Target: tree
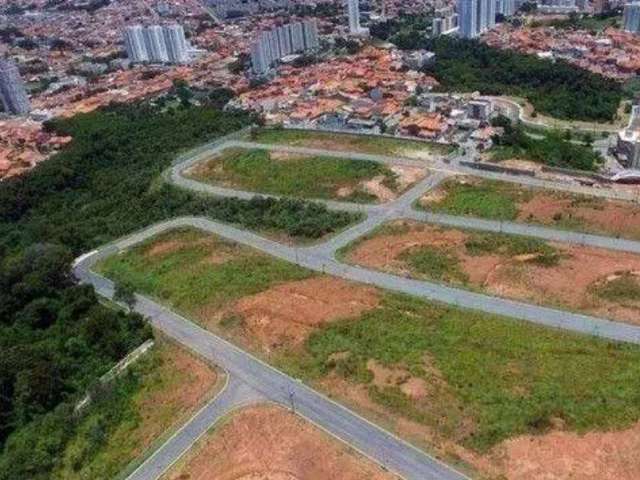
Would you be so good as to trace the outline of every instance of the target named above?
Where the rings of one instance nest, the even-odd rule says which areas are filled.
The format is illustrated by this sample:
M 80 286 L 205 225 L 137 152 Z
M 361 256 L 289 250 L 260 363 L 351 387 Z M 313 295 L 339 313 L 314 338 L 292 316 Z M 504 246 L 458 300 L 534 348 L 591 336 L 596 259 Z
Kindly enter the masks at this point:
M 212 90 L 208 95 L 208 103 L 212 108 L 222 109 L 229 101 L 235 97 L 235 93 L 232 89 L 225 87 L 221 87 Z
M 173 83 L 173 90 L 180 101 L 180 102 L 183 107 L 187 107 L 191 105 L 191 101 L 194 95 L 188 84 L 185 80 L 181 79 L 176 79 Z

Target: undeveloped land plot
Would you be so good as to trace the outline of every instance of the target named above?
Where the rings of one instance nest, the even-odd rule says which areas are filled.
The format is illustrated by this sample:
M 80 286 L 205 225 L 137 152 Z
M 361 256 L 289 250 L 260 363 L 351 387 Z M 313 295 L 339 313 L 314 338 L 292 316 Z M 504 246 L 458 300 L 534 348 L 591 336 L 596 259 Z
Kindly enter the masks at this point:
M 524 237 L 450 229 L 408 221 L 399 221 L 382 228 L 379 232 L 360 242 L 347 255 L 348 261 L 374 268 L 462 286 L 500 296 L 573 309 L 632 323 L 640 323 L 640 255 L 590 247 L 542 241 Z
M 80 422 L 77 433 L 67 446 L 60 463 L 52 478 L 63 480 L 77 480 L 89 478 L 114 478 L 124 470 L 129 463 L 137 459 L 160 438 L 181 425 L 206 401 L 210 399 L 222 385 L 222 380 L 212 367 L 176 345 L 160 337 L 151 351 L 130 369 L 130 374 L 138 380 L 130 401 L 118 403 L 110 407 L 100 402 L 105 399 L 99 399 L 97 405 L 90 407 Z M 100 442 L 96 441 L 96 431 L 101 432 Z M 118 412 L 109 411 L 109 407 Z
M 392 155 L 400 157 L 429 160 L 451 153 L 452 148 L 446 145 L 439 145 L 434 143 L 367 135 L 342 134 L 327 132 L 278 129 L 262 129 L 254 133 L 250 138 L 254 141 L 267 144 L 283 144 L 310 148 L 384 155 Z
M 206 327 L 249 349 L 293 376 L 300 378 L 412 441 L 490 478 L 515 470 L 518 449 L 504 450 L 505 442 L 530 434 L 543 440 L 547 434 L 604 431 L 622 435 L 640 419 L 640 351 L 634 345 L 618 344 L 475 312 L 448 307 L 313 273 L 210 235 L 192 231 L 171 232 L 105 261 L 101 271 L 184 312 Z M 522 262 L 556 262 L 556 249 L 527 244 L 518 248 L 535 249 L 535 255 L 520 252 Z M 253 475 L 297 475 L 296 471 L 285 470 L 262 473 L 251 470 L 233 471 L 237 478 L 249 479 Z M 439 241 L 448 246 L 461 241 L 464 232 L 446 232 Z M 394 225 L 386 235 L 411 235 L 411 225 Z M 420 265 L 449 265 L 450 260 L 427 255 Z M 206 464 L 184 474 L 208 475 Z M 478 253 L 494 244 L 477 241 L 473 247 Z M 255 464 L 270 466 L 271 452 Z M 597 456 L 597 445 L 592 443 L 585 451 Z M 616 451 L 611 472 L 622 460 Z M 416 232 L 413 244 L 424 242 Z M 242 437 L 249 445 L 255 435 Z M 464 271 L 459 267 L 457 275 L 462 282 Z M 627 291 L 617 286 L 610 294 Z
M 582 231 L 632 239 L 640 239 L 640 205 L 631 202 L 619 201 L 564 192 L 526 187 L 518 184 L 467 177 L 456 177 L 446 181 L 440 188 L 424 196 L 420 202 L 422 208 L 457 215 L 467 215 L 495 219 L 540 224 L 564 229 Z
M 277 406 L 253 406 L 236 412 L 225 422 L 205 437 L 164 479 L 169 480 L 284 480 L 322 480 L 329 479 L 352 480 L 389 480 L 399 478 L 387 472 L 294 414 Z
M 204 182 L 261 193 L 321 199 L 334 199 L 359 202 L 386 202 L 394 199 L 402 192 L 427 175 L 425 168 L 405 166 L 388 167 L 382 164 L 366 160 L 345 159 L 326 156 L 313 156 L 297 154 L 287 152 L 233 148 L 222 151 L 219 155 L 195 165 L 184 172 L 188 176 Z

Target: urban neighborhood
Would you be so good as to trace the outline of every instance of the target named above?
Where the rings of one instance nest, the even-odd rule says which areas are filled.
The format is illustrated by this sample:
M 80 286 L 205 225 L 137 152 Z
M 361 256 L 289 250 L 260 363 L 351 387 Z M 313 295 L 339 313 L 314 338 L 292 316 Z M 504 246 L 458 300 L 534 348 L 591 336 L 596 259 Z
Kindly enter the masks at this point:
M 0 480 L 466 480 L 640 480 L 640 1 L 629 0 L 5 0 L 0 11 Z

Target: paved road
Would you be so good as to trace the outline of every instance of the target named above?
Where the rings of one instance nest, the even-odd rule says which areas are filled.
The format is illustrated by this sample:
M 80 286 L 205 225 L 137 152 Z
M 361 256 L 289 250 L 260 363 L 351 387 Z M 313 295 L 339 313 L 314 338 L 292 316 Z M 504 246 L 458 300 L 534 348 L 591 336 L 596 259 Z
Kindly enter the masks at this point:
M 261 237 L 251 232 L 199 217 L 182 217 L 154 225 L 80 257 L 73 268 L 80 281 L 92 284 L 100 295 L 112 299 L 114 283 L 90 271 L 96 262 L 165 231 L 183 227 L 197 228 L 313 270 L 407 294 L 548 326 L 625 342 L 640 343 L 640 327 L 499 298 L 428 282 L 410 279 L 341 263 L 335 259 L 336 251 L 389 220 L 407 218 L 453 226 L 528 235 L 551 240 L 574 242 L 620 250 L 640 252 L 638 242 L 560 231 L 541 227 L 419 212 L 412 210 L 413 203 L 449 175 L 466 172 L 463 168 L 431 168 L 436 171 L 393 201 L 382 205 L 361 206 L 339 202 L 324 202 L 331 208 L 363 211 L 368 216 L 365 220 L 321 244 L 305 247 L 287 246 Z M 459 480 L 466 477 L 318 393 L 146 297 L 137 294 L 136 310 L 148 318 L 160 330 L 226 370 L 230 379 L 230 385 L 128 478 L 138 480 L 154 480 L 180 457 L 214 422 L 231 409 L 247 402 L 268 400 L 284 405 L 293 405 L 298 413 L 385 467 L 407 479 Z M 268 148 L 349 158 L 362 158 L 392 164 L 408 164 L 425 166 L 425 162 L 388 157 L 263 145 L 235 141 L 230 137 L 221 142 L 215 142 L 184 155 L 166 174 L 168 179 L 182 187 L 218 195 L 250 198 L 254 194 L 206 185 L 184 178 L 181 171 L 231 145 L 253 148 Z M 518 183 L 529 183 L 529 178 L 514 177 Z M 566 189 L 566 184 L 554 184 L 554 188 Z M 593 195 L 604 191 L 589 189 Z M 473 175 L 488 173 L 472 170 Z M 509 176 L 489 174 L 500 178 Z
M 220 420 L 234 410 L 252 404 L 264 402 L 265 398 L 246 384 L 231 375 L 225 388 L 212 400 L 199 411 L 166 442 L 157 450 L 132 473 L 126 478 L 130 480 L 154 480 L 158 478 L 183 456 L 193 445 L 203 435 Z M 142 303 L 146 303 L 144 299 L 140 299 Z M 146 309 L 140 308 L 141 312 Z
M 129 479 L 144 480 L 153 480 L 183 454 L 217 419 L 240 401 L 255 400 L 264 399 L 288 406 L 293 404 L 296 412 L 386 468 L 406 479 L 463 480 L 467 477 L 406 443 L 292 378 L 276 370 L 224 340 L 203 329 L 145 296 L 136 295 L 137 299 L 135 309 L 150 319 L 153 325 L 172 338 L 225 369 L 236 384 L 244 387 L 241 391 L 233 390 L 230 395 L 225 392 L 198 415 L 135 472 Z M 229 239 L 233 238 L 232 232 L 243 235 L 242 231 L 225 226 L 220 226 L 203 219 L 184 219 L 163 224 L 133 235 L 121 241 L 82 257 L 75 265 L 74 272 L 79 279 L 94 286 L 98 294 L 111 299 L 115 287 L 110 280 L 91 272 L 91 267 L 99 260 L 164 230 L 187 225 L 211 231 L 218 231 Z
M 453 227 L 493 232 L 498 232 L 533 237 L 551 241 L 562 242 L 634 253 L 640 253 L 640 242 L 636 241 L 565 230 L 558 230 L 546 227 L 505 221 L 499 221 L 468 217 L 455 216 L 414 210 L 406 210 L 403 216 L 419 221 L 438 224 Z
M 310 155 L 320 155 L 338 158 L 367 160 L 392 165 L 419 167 L 427 168 L 434 171 L 440 171 L 450 175 L 457 175 L 461 174 L 513 183 L 536 188 L 543 188 L 604 198 L 638 202 L 639 196 L 628 190 L 591 187 L 572 183 L 546 180 L 534 177 L 487 171 L 464 166 L 461 162 L 473 162 L 470 151 L 465 156 L 451 157 L 445 160 L 440 157 L 435 157 L 430 160 L 404 158 L 388 155 L 379 155 L 273 144 L 265 144 L 231 139 L 223 142 L 218 142 L 208 148 L 199 148 L 191 154 L 184 155 L 167 173 L 168 180 L 181 187 L 224 196 L 238 196 L 249 199 L 253 194 L 249 191 L 241 194 L 237 191 L 208 185 L 186 178 L 181 174 L 184 170 L 197 163 L 213 156 L 228 148 L 255 148 Z M 336 202 L 341 206 L 347 202 Z M 347 204 L 346 208 L 353 208 Z

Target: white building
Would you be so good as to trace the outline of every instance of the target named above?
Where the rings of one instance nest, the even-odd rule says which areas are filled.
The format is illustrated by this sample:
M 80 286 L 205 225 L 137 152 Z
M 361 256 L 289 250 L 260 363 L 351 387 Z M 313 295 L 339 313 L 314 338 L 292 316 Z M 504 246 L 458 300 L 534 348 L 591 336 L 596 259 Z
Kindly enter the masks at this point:
M 178 64 L 187 63 L 189 60 L 189 46 L 186 40 L 183 26 L 175 24 L 164 28 L 163 30 L 166 47 L 170 63 L 174 63 Z
M 165 63 L 169 63 L 169 58 L 165 41 L 163 27 L 156 25 L 148 27 L 144 31 L 144 39 L 149 58 L 156 62 Z
M 640 106 L 637 105 L 633 107 L 631 117 L 627 128 L 622 130 L 618 134 L 616 148 L 616 155 L 621 163 L 627 168 L 636 169 L 640 169 Z
M 182 64 L 189 62 L 191 48 L 186 39 L 183 27 L 179 25 L 160 26 L 156 25 L 145 28 L 139 25 L 135 25 L 126 28 L 125 33 L 125 45 L 128 56 L 132 63 L 143 63 L 141 62 Z
M 628 3 L 624 6 L 623 23 L 623 29 L 628 32 L 636 33 L 640 33 L 640 2 L 631 2 L 633 3 Z
M 134 25 L 126 28 L 125 33 L 125 45 L 128 57 L 133 63 L 142 63 L 150 60 L 145 40 L 144 29 L 141 25 Z
M 252 70 L 255 75 L 264 75 L 278 62 L 284 58 L 292 54 L 303 53 L 317 50 L 319 47 L 319 39 L 317 23 L 315 19 L 302 22 L 298 22 L 277 27 L 268 31 L 262 32 L 251 46 L 250 51 Z
M 504 16 L 505 17 L 509 17 L 514 15 L 517 9 L 515 0 L 496 0 L 496 12 Z
M 457 7 L 458 16 L 459 34 L 462 38 L 475 38 L 495 26 L 496 6 L 495 0 L 458 0 Z
M 27 113 L 32 109 L 17 66 L 12 62 L 0 59 L 0 100 L 3 106 L 4 111 L 10 114 L 16 114 L 21 115 Z
M 359 0 L 347 0 L 347 4 L 349 23 L 349 30 L 351 34 L 355 35 L 359 35 L 362 31 L 360 24 Z

